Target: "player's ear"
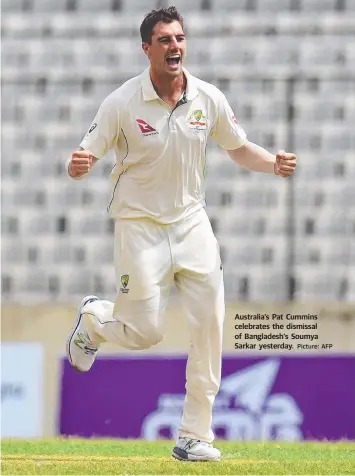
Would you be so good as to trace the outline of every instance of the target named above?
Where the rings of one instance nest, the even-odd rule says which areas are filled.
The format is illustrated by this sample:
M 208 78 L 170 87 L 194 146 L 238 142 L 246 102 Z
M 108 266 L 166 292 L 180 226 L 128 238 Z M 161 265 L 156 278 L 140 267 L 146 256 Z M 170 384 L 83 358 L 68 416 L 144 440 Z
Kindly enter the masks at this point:
M 147 57 L 150 58 L 149 49 L 149 44 L 144 42 L 143 44 L 142 42 L 142 48 Z

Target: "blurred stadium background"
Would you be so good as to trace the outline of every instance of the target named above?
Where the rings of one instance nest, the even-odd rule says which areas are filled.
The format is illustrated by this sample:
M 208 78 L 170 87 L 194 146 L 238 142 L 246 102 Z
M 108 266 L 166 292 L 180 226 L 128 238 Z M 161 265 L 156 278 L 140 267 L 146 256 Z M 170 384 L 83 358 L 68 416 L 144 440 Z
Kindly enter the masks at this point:
M 355 17 L 355 0 L 178 0 L 173 3 L 183 14 L 188 41 L 187 68 L 195 75 L 220 87 L 225 93 L 249 139 L 274 152 L 282 148 L 297 153 L 299 166 L 292 181 L 238 169 L 211 141 L 208 150 L 207 202 L 210 218 L 220 244 L 224 264 L 227 305 L 223 382 L 216 405 L 214 425 L 217 435 L 230 439 L 355 439 Z M 136 0 L 2 0 L 2 437 L 33 437 L 63 434 L 154 438 L 174 436 L 179 421 L 184 390 L 184 368 L 189 341 L 187 327 L 174 295 L 167 316 L 166 339 L 154 349 L 127 355 L 124 350 L 107 346 L 92 372 L 84 375 L 73 374 L 64 358 L 65 340 L 74 318 L 77 302 L 87 293 L 114 299 L 115 287 L 112 263 L 113 223 L 105 212 L 111 191 L 108 177 L 114 161 L 111 154 L 97 165 L 90 178 L 79 183 L 67 179 L 63 164 L 86 132 L 102 100 L 127 79 L 141 72 L 148 64 L 140 45 L 139 27 L 145 13 L 156 7 L 169 6 L 166 1 Z M 332 348 L 282 353 L 235 351 L 235 312 L 313 314 L 318 315 L 317 345 L 330 344 Z

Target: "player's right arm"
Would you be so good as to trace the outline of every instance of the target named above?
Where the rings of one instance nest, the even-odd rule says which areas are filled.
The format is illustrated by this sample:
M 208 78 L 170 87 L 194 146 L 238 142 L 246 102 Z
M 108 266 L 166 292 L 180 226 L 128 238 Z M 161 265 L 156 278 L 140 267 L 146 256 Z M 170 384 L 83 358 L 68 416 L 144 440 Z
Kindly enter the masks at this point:
M 99 109 L 89 130 L 81 142 L 78 150 L 74 151 L 67 161 L 66 166 L 67 171 L 70 177 L 74 179 L 84 178 L 90 171 L 96 162 L 107 154 L 109 150 L 117 145 L 119 130 L 119 119 L 118 108 L 114 93 L 104 100 Z
M 70 177 L 77 179 L 83 178 L 84 176 L 88 174 L 98 160 L 89 150 L 84 150 L 80 147 L 77 151 L 73 152 L 71 157 L 69 159 L 67 165 L 67 171 Z

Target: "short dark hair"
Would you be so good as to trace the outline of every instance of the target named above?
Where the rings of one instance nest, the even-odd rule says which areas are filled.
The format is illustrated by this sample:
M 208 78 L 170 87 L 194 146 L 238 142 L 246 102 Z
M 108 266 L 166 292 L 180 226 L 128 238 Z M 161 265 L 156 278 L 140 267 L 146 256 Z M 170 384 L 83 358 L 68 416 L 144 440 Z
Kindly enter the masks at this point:
M 176 7 L 172 6 L 167 8 L 162 8 L 158 10 L 153 10 L 145 16 L 140 28 L 140 32 L 143 43 L 151 44 L 153 33 L 154 26 L 161 21 L 165 23 L 171 23 L 174 21 L 178 21 L 183 29 L 183 19 Z

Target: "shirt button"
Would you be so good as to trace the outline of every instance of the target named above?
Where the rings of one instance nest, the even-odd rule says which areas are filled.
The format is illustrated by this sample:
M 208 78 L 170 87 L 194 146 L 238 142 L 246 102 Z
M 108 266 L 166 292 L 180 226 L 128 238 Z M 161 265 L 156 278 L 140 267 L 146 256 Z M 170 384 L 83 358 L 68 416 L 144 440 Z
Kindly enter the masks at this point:
M 171 117 L 170 120 L 170 126 L 171 130 L 176 130 L 176 119 L 173 117 Z

